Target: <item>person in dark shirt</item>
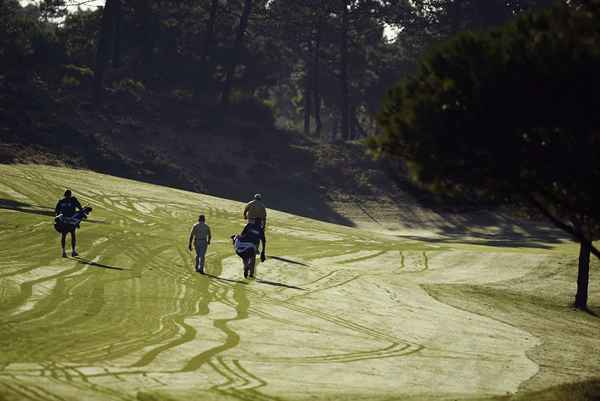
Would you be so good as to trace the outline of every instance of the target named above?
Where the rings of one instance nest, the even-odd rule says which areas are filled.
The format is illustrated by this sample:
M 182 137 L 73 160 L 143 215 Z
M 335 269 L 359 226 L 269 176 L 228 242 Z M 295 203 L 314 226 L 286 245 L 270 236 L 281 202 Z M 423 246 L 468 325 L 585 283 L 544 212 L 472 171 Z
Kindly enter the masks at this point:
M 234 244 L 237 254 L 243 259 L 244 265 L 244 278 L 254 278 L 255 270 L 256 257 L 261 241 L 262 243 L 262 249 L 260 256 L 262 263 L 266 260 L 265 251 L 266 253 L 266 240 L 262 226 L 262 219 L 257 218 L 245 226 L 241 234 L 234 237 Z
M 57 216 L 61 215 L 64 217 L 69 218 L 73 216 L 78 210 L 82 210 L 82 206 L 76 197 L 72 196 L 72 191 L 67 189 L 64 194 L 64 198 L 58 201 L 55 210 L 55 215 Z M 61 238 L 62 256 L 67 257 L 65 246 L 67 234 L 71 234 L 72 256 L 78 256 L 76 249 L 76 225 L 65 225 L 66 229 L 61 234 Z

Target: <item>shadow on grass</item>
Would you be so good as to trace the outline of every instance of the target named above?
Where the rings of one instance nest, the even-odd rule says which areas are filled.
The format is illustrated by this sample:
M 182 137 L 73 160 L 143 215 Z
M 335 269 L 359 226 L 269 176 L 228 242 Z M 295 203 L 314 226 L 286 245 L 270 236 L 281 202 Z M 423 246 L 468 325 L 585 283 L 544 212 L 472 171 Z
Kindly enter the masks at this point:
M 307 267 L 311 267 L 309 265 L 304 263 L 281 257 L 277 256 L 273 256 L 269 255 L 268 258 L 292 264 L 299 265 Z
M 305 289 L 291 285 L 287 285 L 287 284 L 269 281 L 268 280 L 256 279 L 257 283 L 293 289 L 305 291 Z M 204 273 L 204 277 L 205 276 L 218 280 L 227 282 L 240 284 L 247 285 L 250 283 L 249 282 L 241 280 L 230 279 L 221 277 L 208 273 Z
M 394 181 L 395 189 L 400 196 L 390 196 L 390 200 L 396 205 L 394 220 L 402 226 L 411 229 L 425 229 L 435 232 L 450 242 L 461 237 L 471 237 L 466 240 L 489 242 L 480 245 L 527 247 L 538 247 L 545 248 L 549 244 L 557 244 L 570 238 L 567 234 L 540 216 L 533 219 L 511 215 L 511 205 L 489 204 L 481 202 L 464 202 L 454 199 L 446 199 L 420 188 L 408 179 L 404 174 L 400 174 L 395 170 L 388 170 L 388 178 Z M 406 194 L 411 195 L 407 204 Z M 421 213 L 423 209 L 429 212 L 425 214 Z M 513 210 L 520 210 L 516 205 Z M 492 229 L 495 234 L 488 234 Z M 411 206 L 421 206 L 416 208 Z
M 600 382 L 597 378 L 591 380 L 565 384 L 549 387 L 543 390 L 534 392 L 519 392 L 513 395 L 479 399 L 473 399 L 479 401 L 554 401 L 558 400 L 581 401 L 596 401 L 600 400 Z
M 582 311 L 596 318 L 599 318 L 600 316 L 597 312 L 589 307 L 584 308 Z
M 299 290 L 306 291 L 306 289 L 295 286 L 282 283 L 274 282 L 266 280 L 260 279 L 256 279 L 256 282 L 261 284 L 265 284 L 275 286 L 282 287 Z
M 54 209 L 49 208 L 25 203 L 8 199 L 0 199 L 0 209 L 12 210 L 24 213 L 55 217 Z
M 235 283 L 247 285 L 248 283 L 244 281 L 241 280 L 229 279 L 217 276 L 212 274 L 206 273 L 204 273 L 204 277 L 205 276 L 216 279 L 222 281 L 230 282 Z
M 121 271 L 126 270 L 130 270 L 124 268 L 107 265 L 99 263 L 79 257 L 74 257 L 72 258 L 76 260 L 81 264 L 86 265 L 94 267 L 98 267 L 106 269 L 117 270 Z
M 423 242 L 439 244 L 464 244 L 497 247 L 522 248 L 553 249 L 553 246 L 548 243 L 557 244 L 561 242 L 555 240 L 540 242 L 540 238 L 532 238 L 531 240 L 521 239 L 516 240 L 508 238 L 494 238 L 494 235 L 483 235 L 468 233 L 471 238 L 465 238 L 460 235 L 437 238 L 425 237 L 413 235 L 395 235 L 399 238 Z
M 9 199 L 0 199 L 0 209 L 11 210 L 19 212 L 44 216 L 55 217 L 55 210 L 52 208 L 20 202 Z M 104 224 L 108 224 L 108 222 L 91 219 L 86 219 L 85 222 L 87 223 Z

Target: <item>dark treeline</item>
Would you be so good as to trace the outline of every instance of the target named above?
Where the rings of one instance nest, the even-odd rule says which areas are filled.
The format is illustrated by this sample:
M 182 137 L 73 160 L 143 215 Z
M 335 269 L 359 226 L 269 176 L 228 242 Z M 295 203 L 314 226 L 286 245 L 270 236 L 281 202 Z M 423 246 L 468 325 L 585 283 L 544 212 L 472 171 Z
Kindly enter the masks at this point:
M 527 10 L 549 4 L 550 0 L 478 1 L 430 0 L 415 1 L 333 0 L 106 0 L 104 7 L 66 12 L 70 1 L 46 0 L 35 6 L 22 7 L 17 0 L 8 0 L 1 3 L 0 51 L 3 58 L 2 72 L 3 76 L 27 78 L 34 76 L 73 88 L 87 86 L 96 106 L 101 103 L 107 88 L 165 93 L 194 102 L 201 108 L 210 105 L 226 115 L 231 104 L 243 105 L 247 109 L 273 114 L 280 124 L 327 141 L 359 138 L 376 129 L 376 116 L 383 94 L 392 84 L 413 71 L 421 54 L 433 44 L 459 31 L 489 29 Z

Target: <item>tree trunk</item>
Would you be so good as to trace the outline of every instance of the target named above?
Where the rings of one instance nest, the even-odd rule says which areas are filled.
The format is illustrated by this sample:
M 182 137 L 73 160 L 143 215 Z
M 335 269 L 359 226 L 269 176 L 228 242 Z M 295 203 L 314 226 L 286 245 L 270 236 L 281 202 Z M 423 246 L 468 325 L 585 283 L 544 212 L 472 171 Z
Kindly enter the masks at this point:
M 113 11 L 114 19 L 114 32 L 113 51 L 112 64 L 113 68 L 119 68 L 121 65 L 121 49 L 120 45 L 121 41 L 121 34 L 122 12 L 122 7 L 121 0 L 114 0 L 114 13 Z
M 352 112 L 351 118 L 352 122 L 352 127 L 353 139 L 364 138 L 368 135 L 366 133 L 365 131 L 360 123 L 356 114 L 356 110 L 355 108 Z
M 218 9 L 219 0 L 212 0 L 208 19 L 201 57 L 201 61 L 202 65 L 198 80 L 195 89 L 194 94 L 197 98 L 202 93 L 206 91 L 207 85 L 213 74 L 213 53 L 212 55 L 214 36 L 214 29 L 216 22 L 216 17 Z
M 460 31 L 462 27 L 461 15 L 460 7 L 462 2 L 454 0 L 454 1 L 450 2 L 448 6 L 449 8 L 448 12 L 449 16 L 450 32 L 446 33 L 449 35 L 455 34 Z
M 575 307 L 583 310 L 587 309 L 588 292 L 589 274 L 589 267 L 591 248 L 591 243 L 586 240 L 580 242 L 580 248 L 578 270 L 577 287 L 577 291 L 575 299 Z
M 229 65 L 226 72 L 226 77 L 221 98 L 221 105 L 224 116 L 228 109 L 230 101 L 230 96 L 232 88 L 232 82 L 234 78 L 236 68 L 242 51 L 243 39 L 248 23 L 249 18 L 252 11 L 252 0 L 245 0 L 244 6 L 237 31 L 233 49 L 232 60 Z
M 113 22 L 114 0 L 106 0 L 102 15 L 101 26 L 98 39 L 94 73 L 93 96 L 95 102 L 99 104 L 102 102 L 103 88 L 103 81 L 110 54 L 110 46 L 113 33 Z
M 348 67 L 348 0 L 340 0 L 342 4 L 342 22 L 340 48 L 340 69 L 341 97 L 340 102 L 341 134 L 342 139 L 345 140 L 349 139 L 350 135 L 349 122 L 349 112 Z
M 140 75 L 147 75 L 150 70 L 153 63 L 154 53 L 154 49 L 157 40 L 159 28 L 157 18 L 154 14 L 152 8 L 152 0 L 140 0 L 135 3 L 137 6 L 137 11 L 139 22 L 142 27 L 143 35 L 141 46 L 141 62 L 138 62 L 136 66 L 136 73 Z
M 303 93 L 304 101 L 304 135 L 310 135 L 310 122 L 312 106 L 311 97 L 311 73 L 309 63 L 306 63 L 306 70 L 304 80 L 305 80 L 304 85 L 304 95 Z
M 531 193 L 525 192 L 524 193 L 529 202 L 545 216 L 556 226 L 571 235 L 580 243 L 580 250 L 578 267 L 577 290 L 575 301 L 575 307 L 583 310 L 587 309 L 588 288 L 589 280 L 589 268 L 590 252 L 600 259 L 600 251 L 594 247 L 590 240 L 585 237 L 580 227 L 572 227 L 561 221 L 555 216 Z
M 315 42 L 313 73 L 314 116 L 315 118 L 315 133 L 318 139 L 320 138 L 322 130 L 321 111 L 320 81 L 320 54 L 322 30 L 322 13 L 320 8 L 317 23 Z
M 334 142 L 338 140 L 338 135 L 339 125 L 340 119 L 339 119 L 337 114 L 335 114 L 332 118 L 332 130 L 330 134 L 330 138 L 329 140 L 330 142 Z

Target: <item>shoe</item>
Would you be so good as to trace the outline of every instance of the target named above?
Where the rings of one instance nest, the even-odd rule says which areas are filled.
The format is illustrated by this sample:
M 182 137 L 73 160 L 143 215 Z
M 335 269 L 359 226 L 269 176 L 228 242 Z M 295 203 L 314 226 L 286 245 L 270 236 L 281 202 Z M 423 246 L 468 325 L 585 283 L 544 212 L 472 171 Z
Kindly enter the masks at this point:
M 74 257 L 78 256 L 78 253 L 75 251 L 73 251 L 71 255 Z
M 67 254 L 64 250 L 62 253 L 62 256 L 63 258 L 67 258 Z
M 197 272 L 201 274 L 205 274 L 204 270 L 202 269 L 198 269 Z

